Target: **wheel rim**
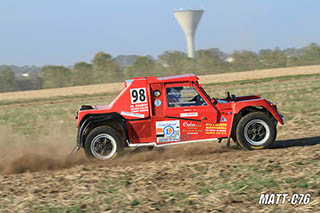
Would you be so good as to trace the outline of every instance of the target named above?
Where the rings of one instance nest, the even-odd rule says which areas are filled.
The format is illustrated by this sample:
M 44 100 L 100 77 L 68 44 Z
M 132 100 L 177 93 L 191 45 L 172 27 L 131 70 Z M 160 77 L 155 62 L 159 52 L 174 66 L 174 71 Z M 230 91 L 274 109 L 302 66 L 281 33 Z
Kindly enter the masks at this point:
M 110 159 L 115 155 L 117 147 L 117 144 L 115 140 L 111 135 L 107 134 L 99 134 L 101 135 L 97 135 L 93 140 L 91 144 L 91 151 L 95 158 L 102 160 Z
M 268 125 L 265 121 L 259 119 L 255 119 L 253 120 L 252 120 L 245 125 L 244 132 L 245 140 L 246 138 L 247 142 L 251 144 L 251 145 L 258 146 L 262 145 L 269 139 L 270 135 L 270 129 Z

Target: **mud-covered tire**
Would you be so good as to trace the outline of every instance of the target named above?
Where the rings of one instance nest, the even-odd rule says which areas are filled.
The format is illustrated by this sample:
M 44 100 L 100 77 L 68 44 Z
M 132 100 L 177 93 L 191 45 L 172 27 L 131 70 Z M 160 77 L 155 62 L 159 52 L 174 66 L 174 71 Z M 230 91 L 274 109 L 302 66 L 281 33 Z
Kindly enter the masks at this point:
M 236 131 L 236 139 L 242 148 L 248 150 L 252 150 L 268 148 L 275 141 L 276 133 L 276 126 L 274 122 L 266 113 L 262 112 L 253 112 L 248 114 L 241 118 L 237 126 Z
M 117 131 L 110 127 L 106 126 L 101 126 L 95 128 L 89 132 L 88 136 L 86 137 L 85 146 L 85 152 L 87 157 L 91 160 L 106 160 L 115 158 L 118 155 L 123 151 L 123 144 L 121 140 L 121 137 Z

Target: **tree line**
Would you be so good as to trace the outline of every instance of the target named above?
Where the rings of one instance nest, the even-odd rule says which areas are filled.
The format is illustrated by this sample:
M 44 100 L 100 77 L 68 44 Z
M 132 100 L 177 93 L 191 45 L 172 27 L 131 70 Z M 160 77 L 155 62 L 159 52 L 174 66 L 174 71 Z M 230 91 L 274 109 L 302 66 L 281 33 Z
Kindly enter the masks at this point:
M 245 71 L 249 70 L 300 66 L 320 64 L 320 46 L 314 42 L 309 45 L 301 49 L 289 48 L 281 51 L 279 48 L 271 49 L 265 49 L 255 52 L 247 50 L 235 51 L 230 55 L 225 54 L 217 48 L 198 50 L 195 59 L 189 58 L 184 52 L 176 51 L 166 51 L 156 59 L 149 56 L 136 56 L 132 64 L 128 66 L 122 66 L 116 62 L 112 56 L 103 52 L 96 53 L 90 63 L 84 62 L 77 62 L 72 67 L 58 66 L 54 65 L 42 66 L 40 73 L 32 73 L 26 78 L 17 79 L 14 72 L 7 66 L 0 67 L 0 92 L 23 90 L 53 88 L 82 85 L 96 84 L 122 81 L 133 77 L 146 76 L 163 76 L 187 73 L 193 73 L 198 75 Z

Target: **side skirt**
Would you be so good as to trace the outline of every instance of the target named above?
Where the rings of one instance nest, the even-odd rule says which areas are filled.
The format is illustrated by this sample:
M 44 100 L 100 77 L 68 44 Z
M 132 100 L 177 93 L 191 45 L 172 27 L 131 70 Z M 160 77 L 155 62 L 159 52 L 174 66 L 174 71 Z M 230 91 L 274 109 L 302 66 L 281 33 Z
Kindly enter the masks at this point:
M 205 142 L 212 141 L 216 141 L 219 139 L 217 138 L 212 138 L 214 139 L 209 139 L 193 140 L 189 141 L 175 142 L 163 144 L 157 144 L 156 142 L 146 143 L 142 143 L 132 144 L 128 143 L 128 146 L 131 147 L 135 147 L 148 146 L 152 146 L 159 147 L 173 145 L 184 144 L 188 143 Z

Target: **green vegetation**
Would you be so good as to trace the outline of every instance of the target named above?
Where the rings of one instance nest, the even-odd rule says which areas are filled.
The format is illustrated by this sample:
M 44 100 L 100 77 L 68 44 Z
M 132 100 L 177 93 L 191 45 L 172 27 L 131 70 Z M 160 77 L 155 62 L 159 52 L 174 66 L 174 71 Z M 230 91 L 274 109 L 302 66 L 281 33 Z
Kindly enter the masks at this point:
M 14 91 L 15 89 L 15 78 L 14 73 L 9 67 L 5 67 L 0 70 L 0 92 L 10 91 Z
M 91 99 L 89 100 L 96 99 L 101 99 L 105 100 L 105 97 L 117 95 L 119 93 L 111 92 L 110 93 L 106 93 L 86 94 L 79 95 L 65 96 L 57 96 L 45 98 L 30 98 L 24 99 L 4 100 L 0 100 L 0 106 L 11 105 L 18 104 L 25 105 L 35 103 L 39 104 L 49 102 L 54 103 L 59 102 L 63 102 L 73 100 L 77 101 L 77 100 L 81 99 L 86 100 Z
M 113 58 L 109 54 L 102 52 L 95 53 L 91 63 L 81 62 L 75 63 L 73 67 L 68 67 L 51 65 L 42 67 L 40 72 L 38 67 L 26 67 L 18 68 L 13 66 L 9 67 L 4 66 L 0 66 L 0 92 L 19 90 L 25 90 L 47 88 L 53 88 L 80 85 L 84 85 L 113 82 L 122 81 L 133 77 L 146 76 L 163 76 L 188 73 L 193 73 L 198 75 L 245 71 L 249 70 L 275 68 L 310 65 L 316 65 L 320 64 L 320 46 L 314 42 L 309 45 L 300 49 L 293 48 L 282 50 L 278 48 L 260 50 L 258 53 L 246 50 L 234 51 L 230 56 L 215 48 L 198 50 L 196 59 L 188 58 L 185 53 L 178 51 L 167 51 L 160 55 L 155 59 L 150 56 L 121 56 Z M 14 78 L 13 68 L 17 74 L 24 70 L 28 71 L 29 77 L 24 77 Z
M 62 66 L 44 66 L 41 71 L 39 75 L 43 81 L 43 88 L 47 88 L 64 87 L 68 86 L 70 81 L 71 74 L 69 69 Z

